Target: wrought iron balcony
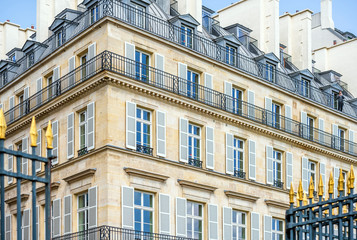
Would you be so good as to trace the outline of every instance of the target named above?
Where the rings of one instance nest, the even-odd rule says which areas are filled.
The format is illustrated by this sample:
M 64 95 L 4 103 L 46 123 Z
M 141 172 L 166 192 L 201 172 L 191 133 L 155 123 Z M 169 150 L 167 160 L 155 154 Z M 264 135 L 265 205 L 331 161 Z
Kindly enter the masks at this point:
M 284 183 L 282 181 L 278 180 L 274 180 L 274 182 L 273 186 L 279 188 L 283 189 Z
M 234 176 L 242 179 L 246 179 L 246 173 L 244 171 L 240 170 L 235 170 L 234 172 Z
M 87 147 L 83 147 L 85 148 L 80 149 L 77 151 L 78 155 L 78 157 L 82 156 L 86 154 L 88 154 L 89 151 L 88 151 Z
M 150 155 L 153 155 L 153 148 L 151 148 L 147 146 L 137 144 L 136 149 L 136 151 L 142 153 Z
M 188 163 L 190 165 L 195 167 L 202 168 L 202 161 L 199 160 L 194 158 L 189 158 Z
M 83 231 L 52 238 L 54 240 L 75 240 L 84 239 L 107 240 L 111 239 L 120 240 L 195 240 L 191 238 L 180 237 L 169 235 L 153 233 L 120 228 L 109 226 L 99 226 L 101 227 L 92 228 L 88 230 Z

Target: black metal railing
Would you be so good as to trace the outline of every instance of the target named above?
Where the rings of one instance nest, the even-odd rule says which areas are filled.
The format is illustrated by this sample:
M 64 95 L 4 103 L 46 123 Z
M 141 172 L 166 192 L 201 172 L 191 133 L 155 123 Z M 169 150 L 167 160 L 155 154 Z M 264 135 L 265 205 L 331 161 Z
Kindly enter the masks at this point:
M 188 160 L 188 164 L 195 167 L 202 168 L 202 161 L 201 161 L 198 159 L 193 158 L 189 158 Z
M 246 179 L 246 172 L 245 172 L 241 170 L 235 170 L 234 172 L 234 176 L 242 179 Z
M 283 189 L 284 185 L 284 183 L 280 180 L 274 180 L 274 182 L 273 186 L 279 188 Z
M 182 96 L 245 118 L 304 139 L 346 153 L 357 156 L 357 144 L 326 132 L 312 127 L 281 115 L 217 91 L 198 84 L 192 88 L 192 83 L 182 78 L 137 62 L 114 53 L 108 51 L 104 51 L 69 73 L 65 75 L 55 82 L 25 100 L 26 108 L 21 105 L 17 105 L 5 113 L 6 122 L 10 124 L 42 106 L 60 95 L 64 94 L 69 90 L 85 81 L 96 74 L 104 70 L 110 71 L 133 79 L 141 83 L 150 85 Z M 144 79 L 137 77 L 136 68 L 145 68 L 148 77 Z M 83 68 L 87 69 L 86 75 L 81 74 Z M 191 87 L 191 91 L 186 91 L 189 84 Z M 25 113 L 20 109 L 26 109 Z M 52 91 L 55 86 L 56 91 Z
M 74 233 L 52 238 L 54 240 L 92 240 L 112 240 L 110 239 L 119 240 L 195 240 L 191 238 L 180 237 L 169 235 L 161 234 L 146 232 L 138 231 L 127 229 L 109 226 L 102 226 Z
M 150 155 L 153 155 L 153 148 L 143 145 L 141 145 L 137 144 L 136 147 L 136 151 L 142 153 Z
M 78 157 L 88 154 L 89 152 L 87 148 L 88 147 L 83 147 L 85 148 L 80 149 L 77 151 L 78 155 Z

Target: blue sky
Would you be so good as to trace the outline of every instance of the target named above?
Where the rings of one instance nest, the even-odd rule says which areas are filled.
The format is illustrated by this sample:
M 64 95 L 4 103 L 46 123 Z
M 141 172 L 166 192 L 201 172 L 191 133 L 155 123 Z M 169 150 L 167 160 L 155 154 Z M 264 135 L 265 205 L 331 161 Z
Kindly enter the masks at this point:
M 4 22 L 8 19 L 12 22 L 19 24 L 24 28 L 29 27 L 32 25 L 36 25 L 36 0 L 0 0 L 2 6 L 0 9 L 0 22 Z M 357 35 L 357 0 L 333 0 L 333 16 L 336 27 L 342 30 L 349 31 Z M 293 13 L 297 10 L 302 10 L 308 8 L 314 12 L 320 12 L 320 0 L 280 0 L 280 13 L 282 14 L 287 11 Z M 214 10 L 218 10 L 237 1 L 235 0 L 202 0 L 204 5 Z

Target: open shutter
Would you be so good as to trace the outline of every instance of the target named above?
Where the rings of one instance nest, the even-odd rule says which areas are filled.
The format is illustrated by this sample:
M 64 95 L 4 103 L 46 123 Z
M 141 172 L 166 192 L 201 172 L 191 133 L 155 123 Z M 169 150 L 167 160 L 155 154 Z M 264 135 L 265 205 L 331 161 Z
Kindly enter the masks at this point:
M 271 146 L 266 146 L 266 165 L 267 173 L 266 171 L 267 177 L 267 184 L 273 184 L 273 147 Z
M 353 154 L 355 153 L 354 144 L 354 132 L 353 130 L 349 130 L 349 146 L 348 144 L 349 153 Z
M 326 183 L 326 164 L 322 162 L 320 162 L 320 176 L 322 177 L 323 185 L 323 186 L 327 186 L 325 185 Z M 326 193 L 326 191 L 324 188 L 324 192 Z
M 95 72 L 96 68 L 96 63 L 95 59 L 96 53 L 96 42 L 95 42 L 88 46 L 88 74 L 89 76 Z
M 9 114 L 10 121 L 13 121 L 14 119 L 14 111 L 13 107 L 14 109 L 15 100 L 15 96 L 11 96 L 9 100 L 9 104 L 10 116 Z
M 339 193 L 338 192 L 337 188 L 338 184 L 339 175 L 340 171 L 340 169 L 336 167 L 334 167 L 333 170 L 334 170 L 333 174 L 334 180 L 334 198 L 337 198 Z
M 176 236 L 181 237 L 186 237 L 187 235 L 187 203 L 186 199 L 177 197 L 176 200 Z
M 272 99 L 267 97 L 265 97 L 265 102 L 266 116 L 266 120 L 268 125 L 271 126 L 272 126 Z
M 332 128 L 333 142 L 332 147 L 338 149 L 340 149 L 340 142 L 338 136 L 338 125 L 334 124 L 332 124 Z
M 264 215 L 264 240 L 272 240 L 272 217 L 268 215 Z
M 67 234 L 72 232 L 72 196 L 70 195 L 64 197 L 64 234 Z
M 307 113 L 303 111 L 301 111 L 301 133 L 303 138 L 307 138 L 308 137 L 307 134 L 308 127 L 307 124 Z
M 52 233 L 53 237 L 60 236 L 61 234 L 61 199 L 55 199 L 53 202 L 52 224 L 53 224 L 52 228 L 53 232 Z
M 208 232 L 209 234 L 208 239 L 211 240 L 218 240 L 218 205 L 208 204 L 208 228 L 209 228 Z
M 36 101 L 37 105 L 40 105 L 42 101 L 42 91 L 41 93 L 42 87 L 42 77 L 38 79 L 37 78 L 36 83 L 37 96 Z
M 308 176 L 308 158 L 304 157 L 302 157 L 302 184 L 304 192 L 308 192 L 308 188 L 309 184 L 308 186 L 309 181 Z
M 53 71 L 53 81 L 55 81 L 59 80 L 60 76 L 60 66 L 58 66 L 54 68 Z
M 136 150 L 136 104 L 128 101 L 126 103 L 126 147 L 130 149 Z
M 286 152 L 286 185 L 287 189 L 290 189 L 291 182 L 293 181 L 293 154 L 290 152 Z
M 285 105 L 285 130 L 289 132 L 292 132 L 292 109 L 290 105 Z
M 166 157 L 166 113 L 161 111 L 157 111 L 156 119 L 157 121 L 157 155 L 162 157 Z
M 67 117 L 67 159 L 73 158 L 74 156 L 74 114 L 72 111 Z
M 233 106 L 232 89 L 232 83 L 225 81 L 224 84 L 224 93 L 229 96 L 226 99 L 226 110 L 230 112 L 234 111 L 233 110 Z
M 97 186 L 95 186 L 93 187 L 88 189 L 88 229 L 93 228 L 97 226 Z
M 165 234 L 170 235 L 170 195 L 163 194 L 159 194 L 159 228 L 160 234 Z
M 5 240 L 9 240 L 13 239 L 11 237 L 11 215 L 9 215 L 5 217 Z
M 165 70 L 164 66 L 165 58 L 164 56 L 157 53 L 155 53 L 155 68 L 161 71 L 157 71 L 155 75 L 155 85 L 159 86 L 160 87 L 164 87 L 164 76 L 163 72 L 160 72 Z
M 28 172 L 28 159 L 24 158 L 22 160 L 22 174 L 26 174 L 27 176 Z M 28 137 L 26 137 L 22 139 L 22 152 L 27 153 L 28 153 Z
M 229 174 L 234 174 L 234 164 L 233 147 L 234 137 L 232 134 L 228 133 L 226 133 L 226 173 Z
M 232 209 L 228 207 L 223 207 L 223 240 L 231 240 L 232 238 Z
M 214 145 L 214 129 L 210 127 L 206 127 L 206 167 L 209 169 L 214 169 L 214 150 L 215 152 Z
M 125 71 L 129 76 L 133 76 L 135 73 L 135 62 L 134 64 L 135 58 L 135 45 L 131 44 L 132 43 L 125 42 L 125 57 L 129 59 L 130 60 L 126 62 L 125 67 Z M 133 61 L 130 61 L 131 60 Z
M 74 85 L 75 83 L 75 76 L 76 76 L 75 72 L 71 72 L 75 69 L 75 56 L 71 56 L 73 57 L 69 58 L 68 63 L 69 80 L 69 84 L 68 82 L 69 87 Z
M 179 62 L 178 65 L 178 77 L 180 78 L 179 81 L 179 93 L 185 95 L 187 94 L 187 65 Z
M 249 162 L 249 179 L 254 180 L 256 180 L 256 142 L 252 140 L 250 140 L 248 141 L 249 145 L 249 156 L 248 154 Z
M 14 169 L 13 164 L 13 155 L 7 155 L 8 157 L 8 171 L 13 172 Z M 8 177 L 8 184 L 9 184 L 13 183 L 13 179 L 12 177 Z M 13 145 L 9 145 L 8 149 L 13 150 Z
M 255 101 L 255 93 L 253 91 L 249 90 L 248 91 L 248 95 L 247 93 L 248 101 L 248 117 L 254 119 L 255 117 L 255 111 L 254 109 L 255 105 L 254 107 Z
M 260 217 L 259 213 L 256 213 L 252 212 L 251 215 L 251 239 L 257 240 L 260 239 Z
M 204 97 L 206 104 L 208 104 L 212 105 L 213 103 L 213 95 L 211 89 L 213 89 L 213 76 L 211 74 L 205 73 L 204 74 L 205 81 L 204 83 L 206 88 L 204 92 Z
M 187 163 L 188 163 L 188 120 L 183 118 L 180 118 L 180 140 L 180 161 Z
M 134 229 L 134 189 L 130 187 L 122 186 L 122 227 L 128 229 Z
M 29 240 L 31 239 L 30 230 L 30 209 L 27 209 L 23 211 L 22 222 L 22 234 L 23 240 Z
M 324 119 L 320 118 L 319 118 L 319 123 L 318 127 L 319 131 L 318 137 L 319 135 L 319 141 L 320 143 L 324 143 L 325 142 L 324 133 L 322 132 L 326 131 L 324 129 Z
M 53 148 L 52 152 L 53 156 L 56 156 L 56 158 L 52 160 L 52 164 L 57 164 L 58 162 L 59 157 L 58 154 L 59 153 L 58 148 L 58 121 L 54 121 L 55 122 L 52 122 L 53 139 Z
M 36 142 L 37 145 L 36 150 L 36 155 L 38 156 L 42 156 L 42 146 L 41 141 L 42 137 L 41 139 L 42 130 L 40 128 L 38 131 L 37 129 L 37 134 L 38 134 Z M 36 172 L 42 171 L 41 170 L 41 162 L 37 161 L 35 162 L 35 166 Z
M 94 149 L 95 145 L 95 104 L 96 103 L 92 102 L 87 105 L 88 121 L 87 119 L 88 124 L 87 133 L 87 138 L 88 142 L 87 149 L 89 150 Z

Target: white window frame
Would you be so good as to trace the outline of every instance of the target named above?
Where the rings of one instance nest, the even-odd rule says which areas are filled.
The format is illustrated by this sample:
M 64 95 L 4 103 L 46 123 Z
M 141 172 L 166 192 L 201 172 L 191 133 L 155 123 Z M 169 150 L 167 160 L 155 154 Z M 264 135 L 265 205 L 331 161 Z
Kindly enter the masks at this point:
M 146 64 L 147 68 L 147 81 L 150 81 L 150 74 L 151 76 L 149 69 L 151 61 L 151 57 L 150 54 L 147 53 L 139 50 L 135 49 L 135 62 L 137 62 L 141 64 L 142 65 L 143 65 L 145 64 L 141 61 L 143 60 L 142 58 L 142 54 L 147 55 L 148 57 L 148 64 Z M 143 72 L 142 74 L 143 66 L 141 66 L 139 72 L 140 70 L 139 74 L 140 80 L 142 80 Z M 139 61 L 136 60 L 136 52 L 140 53 L 140 57 Z M 135 78 L 136 76 L 136 68 L 135 66 Z
M 155 231 L 155 210 L 154 205 L 155 207 L 155 201 L 154 194 L 148 193 L 149 192 L 137 191 L 135 189 L 134 194 L 134 231 L 135 229 L 135 210 L 138 209 L 140 210 L 141 214 L 141 221 L 140 219 L 141 225 L 141 231 L 144 231 L 144 226 L 143 211 L 148 211 L 152 212 L 152 226 L 153 234 Z M 154 206 L 150 207 L 135 205 L 135 192 L 137 192 L 141 193 L 141 202 L 143 206 L 144 198 L 143 200 L 144 193 L 145 194 L 149 195 L 152 197 L 152 201 L 153 205 Z
M 225 58 L 226 62 L 227 63 L 231 65 L 236 65 L 237 62 L 236 55 L 238 52 L 238 48 L 228 44 L 226 44 L 226 57 L 225 55 L 226 59 Z M 231 52 L 232 48 L 234 50 L 233 57 L 233 64 L 231 61 L 232 54 Z M 228 62 L 227 59 L 227 55 L 228 57 Z
M 133 3 L 135 4 L 132 5 L 135 10 L 135 22 L 138 26 L 143 27 L 145 27 L 145 15 L 144 15 L 146 11 L 146 8 L 145 7 L 138 4 Z M 141 16 L 140 13 L 140 12 L 142 12 Z
M 249 239 L 248 238 L 247 225 L 247 213 L 242 211 L 236 210 L 232 210 L 232 239 L 233 237 L 233 229 L 236 229 L 237 233 L 237 239 L 240 239 L 238 235 L 239 231 L 240 228 L 244 228 L 245 230 L 245 236 L 246 236 L 245 240 Z M 238 216 L 238 214 L 244 214 L 245 216 L 245 224 L 240 224 L 238 223 L 238 219 L 234 219 L 236 220 L 236 223 L 233 222 L 233 212 L 234 212 L 238 213 L 235 215 Z
M 275 70 L 276 72 L 276 66 L 270 62 L 266 62 L 265 65 L 265 69 L 266 75 L 267 73 L 266 80 L 267 80 L 271 82 L 275 82 L 276 75 Z
M 281 179 L 279 181 L 283 182 L 283 171 L 282 167 L 283 165 L 283 161 L 282 156 L 283 158 L 283 154 L 282 152 L 275 149 L 273 149 L 273 159 L 272 157 L 273 165 L 273 185 L 275 180 L 279 180 L 275 178 L 274 177 L 275 173 L 276 174 L 277 169 L 278 168 L 274 169 L 275 164 L 276 164 L 280 163 L 281 169 L 280 167 L 281 171 Z M 278 156 L 279 153 L 280 155 L 280 159 L 277 159 L 276 156 Z
M 95 5 L 94 6 L 90 8 L 90 24 L 92 24 L 98 20 L 99 18 L 99 7 L 97 4 Z M 93 12 L 94 10 L 94 14 Z
M 272 221 L 276 221 L 277 223 L 277 221 L 281 221 L 283 225 L 283 227 L 282 231 L 275 230 L 274 231 L 272 227 L 272 236 L 271 234 L 272 240 L 277 240 L 280 238 L 276 238 L 274 239 L 273 237 L 275 233 L 275 236 L 281 235 L 283 236 L 283 240 L 285 239 L 285 225 L 283 220 L 275 218 L 272 218 Z M 272 222 L 272 226 L 273 226 L 273 222 Z
M 344 150 L 345 148 L 346 135 L 346 130 L 339 127 L 338 128 L 338 141 L 339 141 L 337 146 L 339 146 L 339 150 Z
M 282 105 L 275 102 L 272 102 L 272 125 L 279 128 L 281 127 L 281 119 Z M 274 110 L 276 110 L 277 107 L 279 109 L 278 113 Z M 278 122 L 276 121 L 276 117 L 279 117 Z M 280 126 L 276 126 L 277 122 L 279 125 Z
M 310 186 L 310 182 L 311 176 L 313 173 L 315 177 L 313 178 L 314 184 L 314 189 L 318 189 L 316 188 L 317 184 L 317 163 L 314 161 L 308 160 L 308 183 Z M 311 169 L 311 165 L 314 165 L 314 170 Z
M 80 56 L 80 64 L 81 68 L 80 71 L 80 75 L 81 79 L 85 78 L 88 74 L 88 73 L 87 69 L 88 70 L 86 65 L 84 66 L 81 65 L 88 62 L 88 54 L 83 54 L 85 55 Z M 85 62 L 83 62 L 83 59 L 85 59 Z M 83 72 L 84 70 L 84 74 Z
M 137 125 L 138 121 L 139 122 L 141 126 L 141 129 L 143 129 L 143 125 L 145 124 L 150 125 L 150 134 L 149 132 L 150 138 L 150 145 L 147 147 L 152 147 L 152 128 L 153 130 L 152 124 L 153 112 L 147 109 L 139 107 L 137 107 L 136 110 L 135 114 L 136 116 L 136 125 Z M 145 120 L 141 118 L 138 118 L 137 113 L 138 110 L 145 111 L 150 113 L 150 121 Z M 140 140 L 142 144 L 141 145 L 143 144 L 143 135 L 141 131 L 141 138 Z M 136 136 L 138 131 L 138 130 L 137 126 L 136 128 Z M 137 140 L 138 139 L 135 139 L 136 145 L 138 145 Z
M 83 148 L 87 147 L 88 143 L 88 116 L 87 109 L 84 110 L 78 113 L 79 120 L 79 149 L 83 149 Z M 84 147 L 82 147 L 81 136 L 81 128 L 84 124 L 84 128 L 85 142 Z M 85 114 L 85 119 L 82 123 L 81 120 L 81 115 L 84 114 Z
M 314 129 L 315 120 L 314 118 L 308 115 L 307 118 L 307 136 L 310 140 L 312 138 L 313 140 L 314 136 L 314 132 L 313 127 Z M 312 134 L 310 131 L 311 127 L 312 129 Z M 312 126 L 310 123 L 312 120 Z
M 193 39 L 194 29 L 184 24 L 182 24 L 180 28 L 180 43 L 183 45 L 189 48 L 193 48 Z M 190 46 L 188 43 L 188 29 L 191 30 L 191 39 Z M 184 36 L 185 40 L 184 38 L 185 43 L 183 44 L 182 41 L 182 30 L 184 30 L 185 34 L 184 32 Z
M 234 86 L 232 86 L 232 98 L 234 98 L 233 103 L 233 111 L 241 115 L 243 111 L 243 102 L 244 92 L 243 90 L 238 88 Z M 240 97 L 236 95 L 238 94 L 236 93 L 240 93 Z
M 233 141 L 233 159 L 236 152 L 237 153 L 239 152 L 243 154 L 243 165 L 241 170 L 243 171 L 241 172 L 246 172 L 244 171 L 245 169 L 245 156 L 244 151 L 245 145 L 245 141 L 242 139 L 234 136 Z M 234 140 L 241 141 L 243 143 L 243 147 L 241 148 L 237 148 L 239 147 L 235 146 L 235 142 L 237 142 Z M 235 158 L 234 161 L 236 161 Z M 238 165 L 238 163 L 235 164 Z M 236 170 L 238 169 L 233 169 Z
M 188 96 L 196 98 L 198 96 L 199 92 L 198 90 L 200 82 L 200 74 L 190 69 L 187 69 L 187 84 L 186 88 L 187 90 L 187 94 Z M 196 74 L 198 78 L 197 77 L 197 82 L 192 81 L 193 79 L 193 74 Z M 192 91 L 193 85 L 194 83 L 195 90 L 194 92 Z M 190 92 L 189 94 L 189 89 L 188 85 L 190 85 Z M 190 81 L 188 77 L 188 76 L 190 73 Z
M 86 220 L 88 220 L 89 204 L 89 197 L 88 192 L 84 192 L 86 193 L 79 194 L 77 197 L 77 225 L 78 229 L 77 229 L 79 232 L 79 214 L 83 212 L 84 212 L 84 218 L 86 222 L 84 223 L 85 229 L 83 230 L 87 230 L 88 228 L 89 221 Z M 82 196 L 86 197 L 85 198 L 86 206 L 82 208 L 79 208 L 79 198 Z
M 197 139 L 199 142 L 199 158 L 197 159 L 192 156 L 189 156 L 189 158 L 202 161 L 202 143 L 201 139 L 202 135 L 202 127 L 199 126 L 195 124 L 189 122 L 188 127 L 188 155 L 191 147 L 191 152 L 193 153 L 194 147 L 192 144 L 190 147 L 189 140 L 190 138 Z M 199 129 L 199 135 L 196 135 L 190 132 L 190 126 L 192 126 L 191 129 L 195 128 L 193 127 L 198 127 Z M 192 143 L 194 142 L 192 141 L 191 141 Z
M 186 209 L 187 219 L 187 223 L 189 218 L 192 219 L 192 234 L 193 234 L 192 238 L 194 238 L 194 220 L 198 220 L 201 221 L 202 225 L 202 238 L 200 239 L 205 239 L 204 236 L 204 206 L 203 204 L 191 201 L 187 201 L 187 205 L 188 203 L 192 203 L 192 208 L 191 210 L 193 214 L 194 210 L 193 212 L 194 206 L 194 204 L 200 205 L 202 208 L 202 216 L 189 215 L 187 210 Z M 187 236 L 188 234 L 188 227 L 187 229 Z

